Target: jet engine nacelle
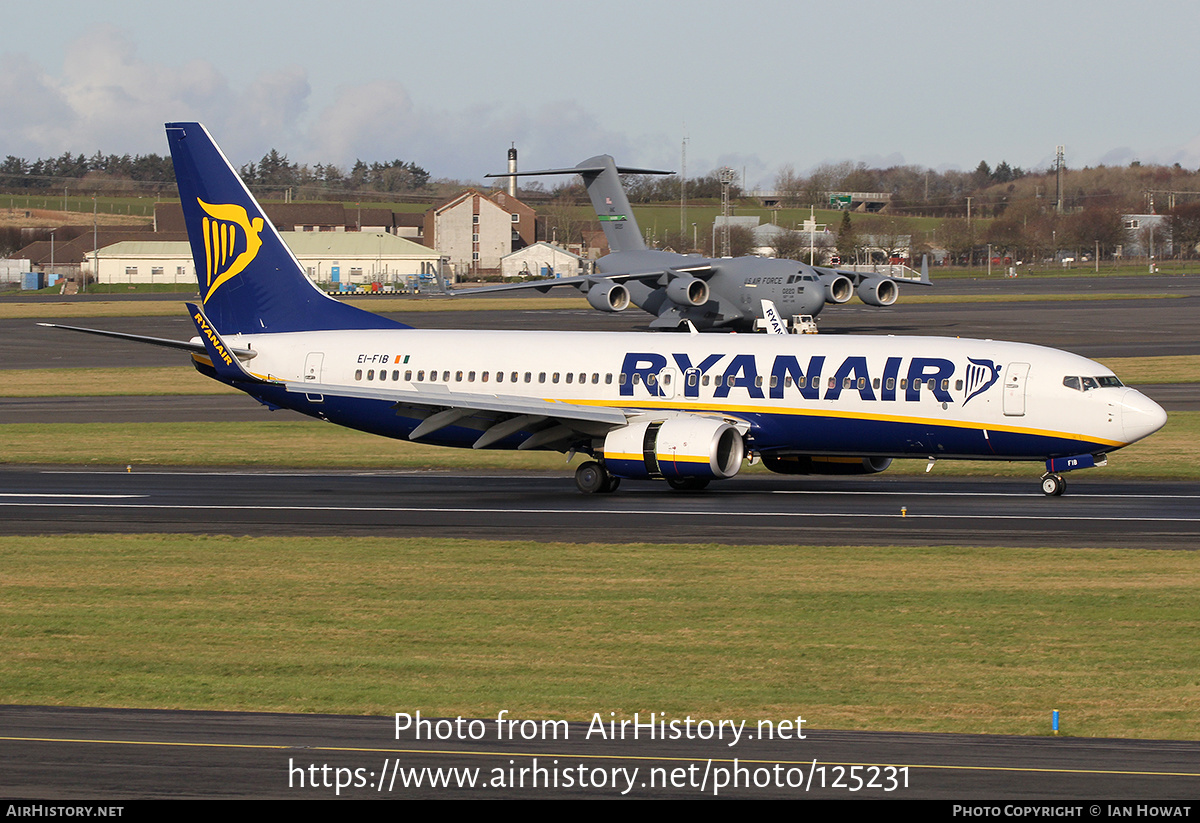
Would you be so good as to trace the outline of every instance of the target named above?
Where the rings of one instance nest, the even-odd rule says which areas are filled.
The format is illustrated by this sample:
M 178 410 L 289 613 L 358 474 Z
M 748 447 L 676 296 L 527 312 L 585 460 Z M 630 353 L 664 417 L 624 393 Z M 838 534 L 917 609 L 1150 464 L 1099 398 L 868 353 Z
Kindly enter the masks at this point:
M 698 278 L 681 276 L 671 279 L 666 288 L 666 293 L 669 300 L 677 305 L 688 307 L 702 306 L 709 301 L 709 288 L 706 282 Z
M 898 286 L 894 280 L 883 278 L 866 278 L 857 287 L 857 295 L 862 302 L 868 305 L 880 307 L 890 306 L 896 302 L 898 297 Z
M 595 284 L 587 291 L 587 300 L 592 307 L 598 310 L 608 312 L 621 312 L 630 305 L 630 295 L 628 289 L 622 284 L 609 281 Z
M 637 423 L 613 431 L 606 435 L 603 446 L 604 465 L 611 475 L 632 479 L 729 479 L 739 471 L 744 453 L 744 442 L 738 430 L 726 421 L 690 416 L 684 416 L 660 421 Z
M 881 457 L 841 457 L 794 455 L 773 456 L 763 454 L 762 463 L 771 471 L 783 474 L 810 475 L 850 475 L 871 474 L 885 471 L 891 464 L 893 459 Z
M 851 299 L 854 289 L 852 281 L 844 275 L 832 274 L 823 274 L 818 276 L 825 290 L 826 303 L 837 304 L 845 303 Z

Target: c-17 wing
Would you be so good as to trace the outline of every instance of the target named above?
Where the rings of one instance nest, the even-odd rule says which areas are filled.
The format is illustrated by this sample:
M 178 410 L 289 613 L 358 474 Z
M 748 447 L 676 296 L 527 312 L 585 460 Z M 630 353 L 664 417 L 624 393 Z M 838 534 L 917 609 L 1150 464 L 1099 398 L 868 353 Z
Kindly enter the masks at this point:
M 932 285 L 928 269 L 928 261 L 927 256 L 923 256 L 919 279 L 887 272 L 862 272 L 817 266 L 811 267 L 820 274 L 827 276 L 842 276 L 850 279 L 856 286 L 866 280 L 873 278 L 890 280 L 917 285 L 923 285 L 928 286 Z
M 693 304 L 699 305 L 708 300 L 708 288 L 697 282 L 706 280 L 716 271 L 710 263 L 706 261 L 692 265 L 656 267 L 641 271 L 610 272 L 491 286 L 446 292 L 455 297 L 529 289 L 534 289 L 544 294 L 556 286 L 571 286 L 584 293 L 590 305 L 597 310 L 609 312 L 623 311 L 630 303 L 630 292 L 622 283 L 630 281 L 642 281 L 656 286 L 666 286 L 673 280 L 684 278 L 687 282 L 695 284 L 689 298 Z
M 658 267 L 635 271 L 599 273 L 558 278 L 551 278 L 457 290 L 447 290 L 446 293 L 452 296 L 469 296 L 527 289 L 534 289 L 544 293 L 557 286 L 573 286 L 585 292 L 592 286 L 603 281 L 622 282 L 633 280 L 647 281 L 658 279 L 668 279 L 681 273 L 686 273 L 704 280 L 714 272 L 713 266 L 707 261 L 701 264 L 682 266 Z

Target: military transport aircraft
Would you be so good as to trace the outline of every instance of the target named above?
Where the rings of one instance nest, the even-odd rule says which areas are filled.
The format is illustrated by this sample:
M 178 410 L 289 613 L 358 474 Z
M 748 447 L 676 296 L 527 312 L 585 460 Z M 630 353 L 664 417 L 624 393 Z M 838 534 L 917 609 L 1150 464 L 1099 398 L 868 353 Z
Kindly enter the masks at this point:
M 712 258 L 647 249 L 620 180 L 619 174 L 671 174 L 664 171 L 616 166 L 612 156 L 602 155 L 588 159 L 573 168 L 486 175 L 496 177 L 580 174 L 612 252 L 597 260 L 595 274 L 452 291 L 453 297 L 530 288 L 545 292 L 558 285 L 571 285 L 585 293 L 591 307 L 607 312 L 624 311 L 631 303 L 656 316 L 649 326 L 655 329 L 676 329 L 689 324 L 698 329 L 754 330 L 763 298 L 772 301 L 785 319 L 807 315 L 816 316 L 825 305 L 848 302 L 855 292 L 866 305 L 887 306 L 896 302 L 899 292 L 897 277 L 873 273 L 860 273 L 813 266 L 793 260 L 756 257 Z M 930 285 L 927 267 L 923 264 L 920 280 L 905 280 L 920 285 Z
M 895 457 L 1046 461 L 1043 492 L 1061 494 L 1063 472 L 1102 464 L 1107 454 L 1161 429 L 1167 416 L 1156 403 L 1122 383 L 1107 367 L 1073 354 L 1026 344 L 935 337 L 750 335 L 418 330 L 325 296 L 308 277 L 207 131 L 199 123 L 169 123 L 166 127 L 203 302 L 188 308 L 199 335 L 188 342 L 79 329 L 188 351 L 200 373 L 246 392 L 266 404 L 379 435 L 451 447 L 552 450 L 589 456 L 575 473 L 582 492 L 612 492 L 622 479 L 663 479 L 677 489 L 695 489 L 736 475 L 746 458 L 760 458 L 768 468 L 785 474 L 882 472 Z

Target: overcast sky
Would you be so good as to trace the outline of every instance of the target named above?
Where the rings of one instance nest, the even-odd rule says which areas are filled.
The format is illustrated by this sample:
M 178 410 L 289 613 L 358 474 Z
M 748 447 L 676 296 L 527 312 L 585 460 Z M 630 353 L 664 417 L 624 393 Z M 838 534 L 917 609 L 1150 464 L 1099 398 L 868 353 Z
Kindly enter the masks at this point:
M 749 185 L 770 185 L 784 163 L 802 172 L 829 160 L 971 169 L 981 160 L 1030 168 L 1048 167 L 1058 144 L 1065 145 L 1068 166 L 1167 161 L 1200 168 L 1200 4 L 1183 0 L 971 3 L 935 0 L 824 2 L 590 2 L 519 0 L 515 2 L 226 2 L 188 3 L 47 0 L 6 5 L 0 52 L 0 154 L 32 158 L 70 153 L 166 153 L 164 121 L 204 121 L 235 165 L 259 158 L 272 147 L 302 163 L 410 159 L 437 176 L 473 180 L 504 169 L 507 147 L 515 141 L 523 169 L 572 165 L 596 153 L 613 154 L 621 164 L 679 169 L 681 141 L 687 136 L 689 177 L 726 165 L 746 170 Z

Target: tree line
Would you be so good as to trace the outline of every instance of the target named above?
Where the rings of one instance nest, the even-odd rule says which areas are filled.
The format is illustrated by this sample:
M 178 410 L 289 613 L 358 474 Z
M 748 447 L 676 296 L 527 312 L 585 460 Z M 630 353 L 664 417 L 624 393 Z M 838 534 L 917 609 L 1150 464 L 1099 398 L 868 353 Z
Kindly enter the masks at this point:
M 132 187 L 142 191 L 169 189 L 175 183 L 174 168 L 170 157 L 156 154 L 140 155 L 103 155 L 98 152 L 90 157 L 66 153 L 58 157 L 31 161 L 9 154 L 0 165 L 0 187 L 12 194 L 61 190 L 65 186 L 103 191 Z M 246 184 L 263 190 L 310 189 L 315 193 L 332 195 L 365 191 L 384 193 L 418 192 L 428 188 L 430 173 L 414 162 L 399 160 L 368 163 L 359 158 L 348 171 L 331 164 L 303 165 L 289 161 L 286 156 L 271 148 L 259 161 L 244 164 L 239 171 Z

